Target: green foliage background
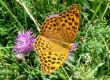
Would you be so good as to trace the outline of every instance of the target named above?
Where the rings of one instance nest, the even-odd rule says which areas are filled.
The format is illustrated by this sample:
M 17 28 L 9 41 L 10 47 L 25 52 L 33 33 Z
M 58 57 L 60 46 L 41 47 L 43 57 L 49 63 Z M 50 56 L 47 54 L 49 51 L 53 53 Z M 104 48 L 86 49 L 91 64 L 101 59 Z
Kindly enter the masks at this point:
M 79 31 L 76 39 L 75 40 L 78 44 L 77 50 L 74 53 L 70 58 L 69 61 L 64 63 L 62 67 L 61 67 L 55 72 L 49 75 L 43 75 L 40 69 L 40 65 L 37 54 L 33 51 L 29 54 L 26 55 L 24 60 L 17 60 L 12 50 L 17 34 L 18 31 L 23 29 L 28 30 L 32 30 L 37 36 L 39 33 L 36 26 L 22 6 L 15 0 L 0 0 L 0 80 L 110 80 L 110 0 L 96 0 L 98 1 L 92 0 L 23 0 L 23 1 L 31 13 L 37 21 L 39 27 L 49 14 L 59 13 L 66 10 L 67 9 L 73 4 L 79 4 L 81 12 L 81 23 Z M 83 6 L 86 6 L 86 10 L 83 9 Z

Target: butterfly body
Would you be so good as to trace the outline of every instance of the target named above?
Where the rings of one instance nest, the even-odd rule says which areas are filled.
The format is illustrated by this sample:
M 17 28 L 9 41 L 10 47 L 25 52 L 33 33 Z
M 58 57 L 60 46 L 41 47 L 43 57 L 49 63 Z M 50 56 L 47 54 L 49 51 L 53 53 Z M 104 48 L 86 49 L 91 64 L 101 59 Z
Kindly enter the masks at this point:
M 41 64 L 41 68 L 43 73 L 45 74 L 49 74 L 53 72 L 59 68 L 66 59 L 68 55 L 68 51 L 73 48 L 72 47 L 71 45 L 70 45 L 75 38 L 78 31 L 79 26 L 80 22 L 80 11 L 78 5 L 72 5 L 67 11 L 63 12 L 56 17 L 52 17 L 44 21 L 41 28 L 41 34 L 38 36 L 37 37 L 34 43 L 34 48 L 37 53 L 38 53 Z
M 70 43 L 63 41 L 57 40 L 59 39 L 50 38 L 48 39 L 55 43 L 64 47 L 64 48 L 71 49 L 72 47 L 70 44 Z

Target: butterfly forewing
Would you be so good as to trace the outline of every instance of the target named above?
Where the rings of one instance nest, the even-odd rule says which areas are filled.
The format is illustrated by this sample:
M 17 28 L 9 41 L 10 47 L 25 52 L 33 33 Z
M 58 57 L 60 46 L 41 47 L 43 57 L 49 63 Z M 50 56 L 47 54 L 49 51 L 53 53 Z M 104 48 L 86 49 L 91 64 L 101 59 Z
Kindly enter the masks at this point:
M 74 5 L 70 7 L 70 9 L 65 12 L 62 12 L 57 18 L 58 24 L 61 29 L 61 33 L 63 37 L 63 39 L 64 41 L 69 43 L 73 42 L 73 41 L 75 38 L 79 28 L 80 20 L 80 13 L 78 5 Z
M 57 39 L 61 41 L 64 41 L 70 43 L 74 40 L 78 31 L 79 26 L 80 22 L 80 11 L 78 5 L 74 5 L 69 8 L 71 9 L 66 10 L 68 11 L 63 12 L 56 17 L 53 17 L 48 19 L 42 24 L 41 31 L 41 35 L 42 35 L 48 38 L 52 38 Z

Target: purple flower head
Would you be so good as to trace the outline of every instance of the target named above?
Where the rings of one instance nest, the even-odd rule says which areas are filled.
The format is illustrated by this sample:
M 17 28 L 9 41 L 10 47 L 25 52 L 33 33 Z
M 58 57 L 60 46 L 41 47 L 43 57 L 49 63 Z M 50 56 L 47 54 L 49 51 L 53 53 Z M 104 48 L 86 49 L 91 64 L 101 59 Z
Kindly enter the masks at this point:
M 56 17 L 60 14 L 53 14 L 48 16 L 46 17 L 48 18 Z
M 33 43 L 35 39 L 35 36 L 32 31 L 28 30 L 29 31 L 23 31 L 25 30 L 21 31 L 18 31 L 18 34 L 16 39 L 15 46 L 13 48 L 14 53 L 15 51 L 16 56 L 20 56 L 22 54 L 25 54 L 29 52 L 33 49 Z M 20 55 L 18 55 L 19 53 Z
M 70 49 L 69 52 L 70 54 L 76 50 L 77 48 L 77 43 L 72 43 L 70 44 L 72 47 L 71 51 Z
M 85 10 L 86 10 L 86 6 L 83 6 L 82 9 Z
M 77 48 L 77 43 L 73 43 L 69 44 L 72 45 L 72 49 L 68 51 L 68 56 L 66 60 L 67 61 L 68 61 L 68 57 L 72 55 Z

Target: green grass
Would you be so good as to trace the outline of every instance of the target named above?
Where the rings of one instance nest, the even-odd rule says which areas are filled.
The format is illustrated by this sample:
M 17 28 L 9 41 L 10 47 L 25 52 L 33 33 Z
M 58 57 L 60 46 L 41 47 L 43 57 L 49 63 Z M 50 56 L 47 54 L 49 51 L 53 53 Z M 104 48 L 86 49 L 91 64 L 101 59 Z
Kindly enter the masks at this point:
M 30 17 L 22 6 L 15 0 L 0 0 L 0 80 L 110 80 L 110 29 L 110 0 L 96 0 L 98 1 L 92 0 L 85 1 L 79 0 L 23 0 L 28 9 L 34 17 L 36 20 L 37 26 Z M 25 59 L 20 61 L 16 59 L 16 57 L 13 52 L 12 49 L 14 45 L 14 42 L 16 38 L 17 34 L 18 31 L 21 30 L 26 29 L 24 30 L 29 30 L 31 29 L 37 36 L 39 33 L 37 27 L 39 27 L 46 18 L 46 16 L 51 15 L 49 14 L 59 13 L 69 8 L 72 4 L 79 4 L 81 12 L 81 23 L 79 31 L 77 37 L 74 42 L 75 42 L 79 43 L 77 49 L 72 56 L 71 56 L 69 61 L 64 63 L 57 71 L 49 75 L 43 75 L 43 74 L 40 69 L 40 63 L 39 63 L 37 54 L 33 51 L 25 56 Z M 86 10 L 81 9 L 84 5 L 86 6 Z

